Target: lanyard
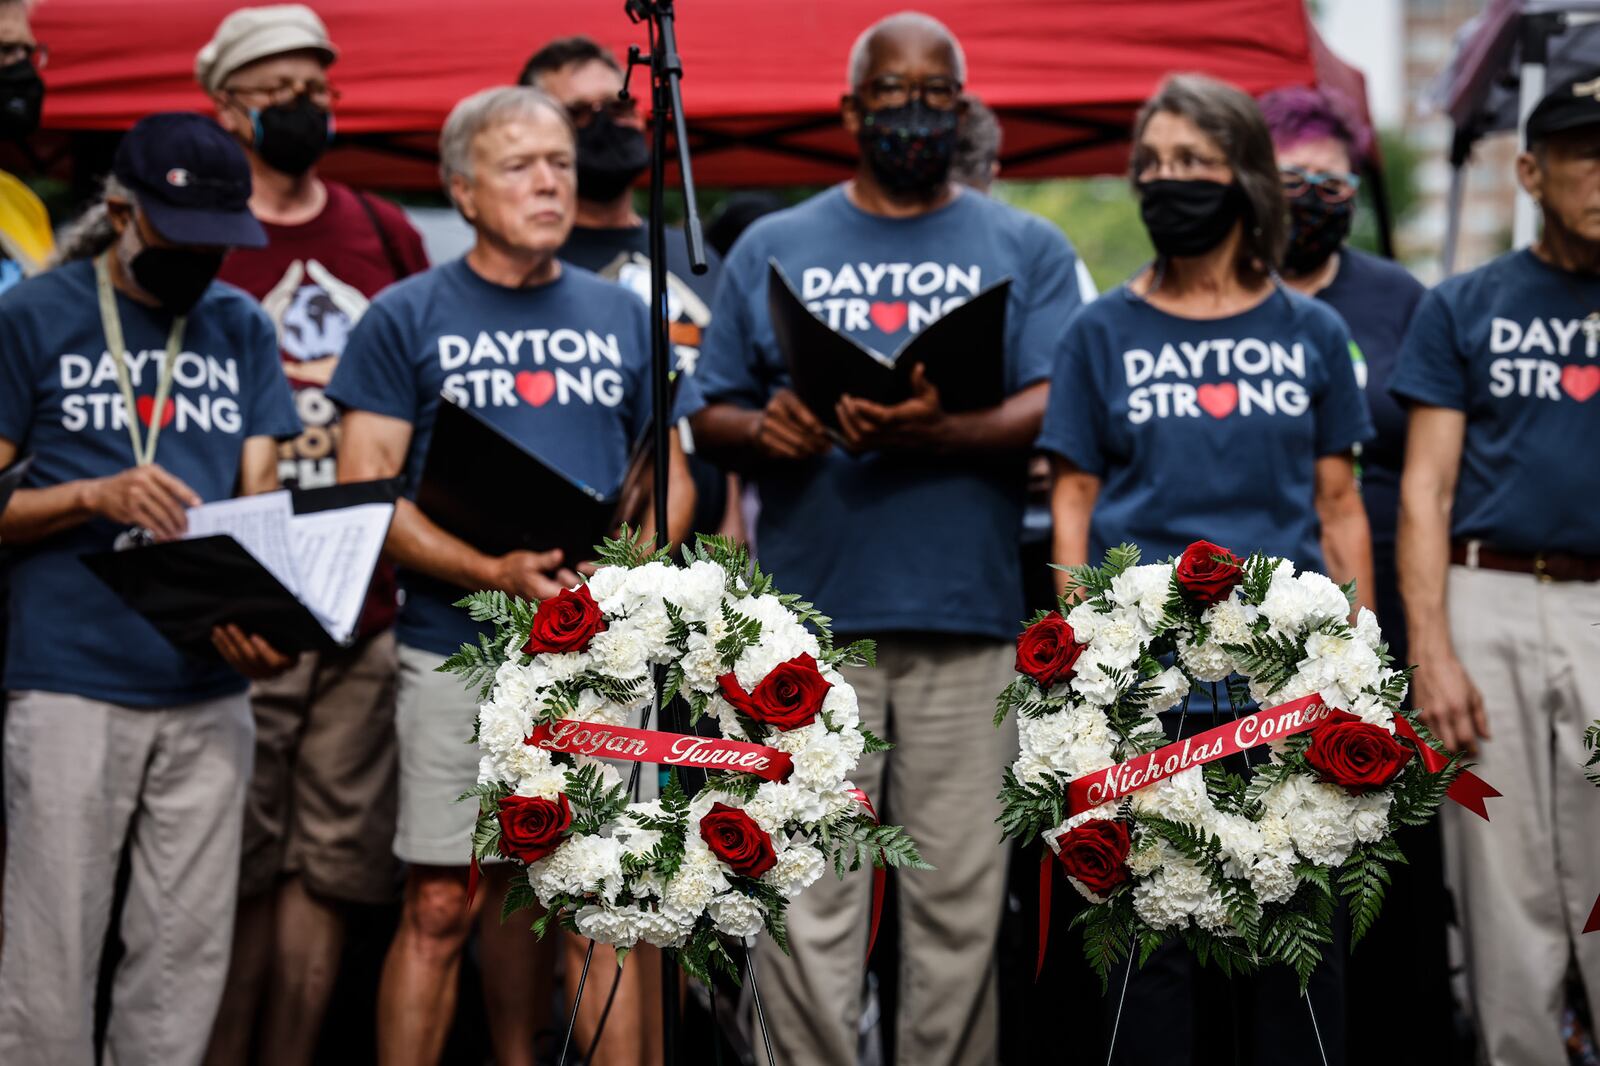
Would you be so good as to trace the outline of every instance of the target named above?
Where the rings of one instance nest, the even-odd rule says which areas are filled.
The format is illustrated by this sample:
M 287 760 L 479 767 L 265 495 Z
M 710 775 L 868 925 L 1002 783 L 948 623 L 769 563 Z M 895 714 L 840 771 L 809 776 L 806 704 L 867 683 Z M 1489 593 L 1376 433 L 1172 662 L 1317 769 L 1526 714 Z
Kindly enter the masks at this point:
M 169 333 L 164 361 L 161 366 L 157 386 L 149 419 L 148 441 L 142 443 L 138 429 L 139 417 L 129 371 L 125 360 L 126 350 L 108 266 L 110 251 L 95 259 L 96 280 L 104 335 L 115 368 L 122 397 L 136 464 L 141 466 L 153 463 L 164 414 L 169 398 L 176 359 L 179 353 L 186 324 L 186 316 L 175 316 Z

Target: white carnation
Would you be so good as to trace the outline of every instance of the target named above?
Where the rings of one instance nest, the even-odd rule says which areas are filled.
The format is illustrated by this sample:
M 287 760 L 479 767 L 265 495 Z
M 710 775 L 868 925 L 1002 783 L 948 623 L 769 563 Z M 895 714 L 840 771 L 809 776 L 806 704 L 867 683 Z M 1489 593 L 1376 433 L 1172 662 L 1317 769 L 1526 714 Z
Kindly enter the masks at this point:
M 1175 708 L 1188 696 L 1190 689 L 1188 677 L 1178 668 L 1170 667 L 1146 683 L 1154 686 L 1155 693 L 1145 709 L 1147 714 L 1156 715 Z
M 1362 607 L 1358 612 L 1355 628 L 1356 637 L 1374 651 L 1378 650 L 1383 643 L 1382 633 L 1376 616 L 1369 608 Z
M 639 939 L 641 910 L 631 907 L 613 909 L 590 904 L 579 909 L 574 918 L 581 934 L 599 943 L 630 949 Z
M 708 561 L 697 561 L 679 573 L 677 582 L 667 597 L 681 608 L 685 619 L 691 621 L 704 621 L 720 613 L 720 608 L 726 585 L 726 573 L 719 565 Z
M 836 788 L 849 772 L 854 763 L 837 734 L 827 732 L 818 721 L 813 727 L 821 730 L 820 735 L 812 736 L 811 741 L 793 757 L 793 781 L 802 787 L 820 791 Z
M 1122 607 L 1136 610 L 1144 626 L 1153 632 L 1159 625 L 1164 615 L 1173 569 L 1171 564 L 1151 564 L 1130 568 L 1113 579 L 1109 596 L 1112 601 Z
M 740 938 L 756 935 L 763 929 L 763 911 L 755 899 L 738 892 L 731 892 L 714 897 L 708 908 L 708 913 L 718 931 L 729 936 Z
M 1184 667 L 1200 682 L 1215 682 L 1223 680 L 1234 672 L 1235 666 L 1233 659 L 1217 642 L 1196 643 L 1179 643 L 1179 658 Z
M 616 625 L 594 637 L 589 646 L 588 653 L 593 661 L 594 668 L 602 674 L 621 679 L 643 678 L 647 671 L 648 648 L 646 642 L 634 628 Z
M 778 854 L 776 864 L 763 876 L 763 880 L 774 887 L 789 900 L 819 879 L 825 869 L 825 861 L 819 849 L 805 843 L 794 843 Z
M 671 948 L 681 947 L 692 930 L 699 913 L 693 918 L 680 920 L 668 915 L 665 911 L 640 911 L 638 919 L 639 939 L 656 947 Z

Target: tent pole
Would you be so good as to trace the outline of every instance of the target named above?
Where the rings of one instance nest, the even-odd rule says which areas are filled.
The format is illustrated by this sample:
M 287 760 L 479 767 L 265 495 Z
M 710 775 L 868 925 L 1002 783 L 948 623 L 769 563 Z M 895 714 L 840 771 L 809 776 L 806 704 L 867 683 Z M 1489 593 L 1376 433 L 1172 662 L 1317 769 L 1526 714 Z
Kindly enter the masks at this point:
M 1519 82 L 1518 117 L 1518 135 L 1521 146 L 1526 150 L 1525 126 L 1531 112 L 1545 93 L 1549 37 L 1559 27 L 1558 16 L 1536 16 L 1522 19 L 1522 63 Z M 1537 209 L 1531 198 L 1519 187 L 1516 193 L 1514 215 L 1513 248 L 1527 247 L 1533 242 L 1537 225 Z
M 1441 253 L 1442 276 L 1448 278 L 1455 273 L 1459 242 L 1465 171 L 1465 161 L 1453 162 L 1446 211 L 1446 226 Z
M 1392 212 L 1382 166 L 1373 159 L 1364 167 L 1366 180 L 1371 191 L 1371 202 L 1376 216 L 1379 253 L 1385 258 L 1394 259 L 1395 255 Z

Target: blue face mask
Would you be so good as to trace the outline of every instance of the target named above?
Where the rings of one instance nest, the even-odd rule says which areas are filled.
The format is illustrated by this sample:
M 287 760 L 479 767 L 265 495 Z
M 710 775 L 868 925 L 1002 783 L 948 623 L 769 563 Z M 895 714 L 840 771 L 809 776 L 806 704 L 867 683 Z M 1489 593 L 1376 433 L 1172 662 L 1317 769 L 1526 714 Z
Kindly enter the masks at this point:
M 255 153 L 269 166 L 283 173 L 297 176 L 309 170 L 326 151 L 333 137 L 334 123 L 332 113 L 314 105 L 306 95 L 300 95 L 290 102 L 248 111 L 253 124 Z

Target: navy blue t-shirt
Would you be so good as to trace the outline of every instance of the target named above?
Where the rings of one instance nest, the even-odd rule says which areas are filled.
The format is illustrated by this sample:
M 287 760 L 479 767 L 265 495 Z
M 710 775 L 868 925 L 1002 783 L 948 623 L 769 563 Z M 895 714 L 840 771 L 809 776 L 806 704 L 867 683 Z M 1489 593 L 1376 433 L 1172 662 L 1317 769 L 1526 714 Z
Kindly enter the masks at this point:
M 406 494 L 415 497 L 441 395 L 478 414 L 569 477 L 609 493 L 620 485 L 631 447 L 650 415 L 648 312 L 635 295 L 578 267 L 564 265 L 556 281 L 533 288 L 511 289 L 484 280 L 461 258 L 399 282 L 378 296 L 352 332 L 326 394 L 343 408 L 369 411 L 411 422 L 413 431 L 403 470 Z M 441 583 L 401 571 L 401 584 L 408 592 L 398 620 L 397 635 L 403 643 L 440 655 L 451 654 L 481 631 L 453 602 L 462 593 L 443 589 Z
M 1097 562 L 1107 549 L 1125 541 L 1135 543 L 1151 563 L 1179 553 L 1196 539 L 1212 540 L 1243 556 L 1256 550 L 1292 559 L 1301 569 L 1321 569 L 1320 524 L 1314 502 L 1316 459 L 1346 452 L 1372 435 L 1371 422 L 1355 376 L 1349 333 L 1334 311 L 1281 285 L 1258 305 L 1238 315 L 1208 320 L 1182 318 L 1159 310 L 1123 286 L 1089 305 L 1073 320 L 1052 382 L 1049 406 L 1038 445 L 1102 480 L 1090 527 L 1090 559 Z
M 131 706 L 176 706 L 243 690 L 246 682 L 229 668 L 184 656 L 82 564 L 80 555 L 110 549 L 123 527 L 97 518 L 34 544 L 17 546 L 12 562 L 6 689 L 63 692 Z M 116 474 L 134 464 L 126 410 L 102 328 L 93 263 L 83 259 L 25 281 L 0 296 L 0 436 L 35 458 L 23 486 L 37 488 Z M 278 366 L 277 340 L 271 323 L 251 296 L 215 281 L 190 313 L 154 460 L 209 502 L 235 494 L 244 440 L 254 436 L 291 437 L 301 430 L 288 387 Z M 171 317 L 118 294 L 117 301 L 142 437 L 147 428 L 171 322 Z
M 1424 299 L 1413 319 L 1390 389 L 1403 401 L 1464 411 L 1467 421 L 1452 519 L 1453 537 L 1480 540 L 1503 551 L 1530 553 L 1562 551 L 1600 556 L 1600 399 L 1600 278 L 1560 271 L 1524 250 L 1509 253 L 1478 269 L 1443 282 Z M 1585 331 L 1586 316 L 1596 323 Z
M 1004 279 L 1011 279 L 1004 351 L 973 352 L 974 359 L 1003 360 L 1007 390 L 1012 393 L 1048 379 L 1068 319 L 1081 303 L 1075 253 L 1061 233 L 1045 221 L 967 190 L 934 212 L 908 219 L 887 219 L 857 209 L 839 186 L 753 224 L 730 251 L 713 308 L 714 321 L 697 372 L 680 393 L 679 414 L 689 414 L 714 401 L 759 409 L 789 380 L 767 311 L 768 259 L 775 258 L 819 318 L 879 352 L 890 353 L 939 314 Z M 857 457 L 836 449 L 813 461 L 767 465 L 757 478 L 761 504 L 756 537 L 763 564 L 785 588 L 815 602 L 841 632 L 936 631 L 1011 639 L 1023 612 L 1018 541 L 1024 500 L 1024 462 L 871 452 Z

